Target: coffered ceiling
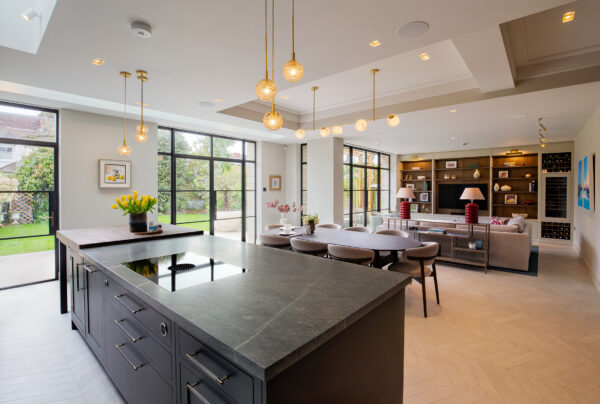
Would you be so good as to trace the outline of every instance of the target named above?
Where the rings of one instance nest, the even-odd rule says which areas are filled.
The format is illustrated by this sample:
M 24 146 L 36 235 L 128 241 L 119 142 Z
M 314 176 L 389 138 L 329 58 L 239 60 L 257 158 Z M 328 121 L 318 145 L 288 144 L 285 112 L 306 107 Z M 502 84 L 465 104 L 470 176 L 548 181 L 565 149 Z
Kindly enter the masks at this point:
M 568 96 L 598 104 L 600 100 L 589 94 L 585 83 L 600 80 L 597 63 L 589 62 L 576 68 L 588 68 L 584 82 L 576 78 L 529 83 L 542 77 L 527 75 L 523 69 L 552 54 L 570 55 L 572 48 L 593 49 L 595 42 L 579 38 L 595 34 L 594 20 L 600 18 L 595 0 L 585 0 L 570 4 L 563 0 L 468 0 L 440 1 L 334 0 L 329 1 L 307 0 L 296 3 L 296 53 L 306 72 L 300 83 L 286 83 L 281 74 L 281 67 L 290 56 L 290 27 L 291 1 L 276 0 L 275 66 L 279 93 L 288 99 L 276 98 L 284 114 L 284 129 L 273 133 L 263 128 L 261 119 L 268 106 L 255 100 L 254 85 L 264 75 L 263 32 L 263 1 L 226 0 L 216 2 L 119 0 L 93 1 L 62 0 L 57 3 L 36 55 L 0 45 L 0 98 L 115 115 L 121 114 L 122 86 L 119 70 L 147 69 L 151 78 L 145 87 L 146 117 L 162 124 L 284 143 L 296 142 L 293 132 L 297 127 L 312 127 L 312 85 L 321 87 L 317 94 L 317 125 L 352 121 L 370 111 L 372 84 L 369 70 L 374 67 L 382 69 L 377 78 L 377 107 L 384 113 L 399 112 L 403 121 L 397 129 L 385 126 L 359 135 L 350 126 L 342 136 L 399 153 L 422 152 L 448 138 L 448 124 L 437 115 L 448 106 L 476 104 L 472 107 L 455 109 L 474 111 L 456 131 L 490 133 L 490 114 L 500 114 L 498 103 L 513 107 L 509 115 L 521 112 L 512 97 L 524 97 L 543 111 L 554 111 L 543 91 L 564 86 L 575 88 Z M 564 8 L 580 7 L 571 26 L 581 25 L 554 49 L 543 49 L 545 31 L 528 27 L 556 23 Z M 417 38 L 399 38 L 395 31 L 404 24 L 413 21 L 427 21 L 431 30 Z M 153 26 L 152 38 L 144 39 L 134 36 L 128 25 L 137 18 Z M 422 125 L 413 123 L 409 130 L 419 134 L 420 143 L 409 146 L 397 134 L 410 128 L 403 125 L 413 119 L 423 119 Z M 592 106 L 562 105 L 562 116 L 582 117 Z M 497 130 L 509 131 L 511 126 L 496 118 Z M 93 66 L 90 61 L 98 56 L 106 60 L 103 66 Z M 133 84 L 128 98 L 136 102 L 137 90 Z M 423 62 L 417 55 L 426 51 L 432 58 Z M 383 45 L 373 48 L 368 43 L 377 38 Z M 0 4 L 0 15 L 9 11 L 4 2 Z M 527 43 L 527 59 L 523 59 L 522 43 Z M 557 69 L 544 77 L 570 71 Z M 572 125 L 566 132 L 573 136 L 577 128 Z M 566 34 L 558 28 L 555 37 L 562 38 Z M 479 108 L 492 108 L 484 115 Z

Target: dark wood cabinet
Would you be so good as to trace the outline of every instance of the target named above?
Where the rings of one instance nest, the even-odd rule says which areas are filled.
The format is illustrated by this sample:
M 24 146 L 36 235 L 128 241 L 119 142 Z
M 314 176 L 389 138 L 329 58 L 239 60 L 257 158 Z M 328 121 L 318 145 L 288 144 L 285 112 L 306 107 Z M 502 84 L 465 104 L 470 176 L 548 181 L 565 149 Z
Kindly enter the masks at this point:
M 85 336 L 85 288 L 85 277 L 82 266 L 83 262 L 82 258 L 69 249 L 67 258 L 68 260 L 69 271 L 71 275 L 71 316 L 73 325 Z
M 86 340 L 98 358 L 102 360 L 103 356 L 103 301 L 104 277 L 101 271 L 92 266 L 83 264 L 82 266 L 85 279 L 85 294 L 86 311 L 85 320 Z

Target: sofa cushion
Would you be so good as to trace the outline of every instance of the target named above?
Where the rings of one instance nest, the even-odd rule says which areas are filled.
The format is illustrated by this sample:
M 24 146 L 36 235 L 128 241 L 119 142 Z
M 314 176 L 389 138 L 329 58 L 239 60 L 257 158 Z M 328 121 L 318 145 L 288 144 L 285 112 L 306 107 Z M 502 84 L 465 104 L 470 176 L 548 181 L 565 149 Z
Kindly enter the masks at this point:
M 490 225 L 490 231 L 497 232 L 519 233 L 519 226 L 517 225 Z
M 519 227 L 519 231 L 521 234 L 524 230 L 526 222 L 523 216 L 518 216 L 510 219 L 507 224 L 510 225 L 516 225 Z
M 509 220 L 508 218 L 497 217 L 493 216 L 490 221 L 490 225 L 505 225 L 507 224 Z

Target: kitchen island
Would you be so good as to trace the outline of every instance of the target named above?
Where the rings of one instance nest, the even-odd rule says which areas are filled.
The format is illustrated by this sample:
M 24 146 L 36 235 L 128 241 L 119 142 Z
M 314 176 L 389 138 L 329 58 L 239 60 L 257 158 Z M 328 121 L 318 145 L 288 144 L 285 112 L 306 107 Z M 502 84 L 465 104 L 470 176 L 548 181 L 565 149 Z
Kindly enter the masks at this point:
M 411 281 L 406 275 L 211 236 L 202 235 L 80 249 L 85 278 L 72 280 L 72 293 L 84 293 L 83 319 L 72 312 L 73 322 L 125 399 L 130 402 L 236 402 L 240 403 L 317 402 L 403 402 L 404 289 Z

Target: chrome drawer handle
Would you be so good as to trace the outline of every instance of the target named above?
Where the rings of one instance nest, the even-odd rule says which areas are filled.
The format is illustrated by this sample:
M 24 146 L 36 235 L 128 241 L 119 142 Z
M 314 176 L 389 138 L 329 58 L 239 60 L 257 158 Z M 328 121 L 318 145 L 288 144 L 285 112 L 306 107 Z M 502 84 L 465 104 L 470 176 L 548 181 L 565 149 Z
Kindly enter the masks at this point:
M 221 378 L 220 378 L 194 358 L 199 352 L 195 352 L 191 354 L 185 353 L 187 354 L 185 354 L 188 359 L 201 370 L 205 373 L 213 380 L 221 385 L 223 385 L 225 381 L 229 379 L 229 375 L 226 375 Z
M 116 344 L 115 346 L 119 352 L 127 361 L 132 367 L 134 371 L 136 371 L 144 365 L 143 363 L 136 365 L 129 359 L 121 349 L 122 346 L 127 345 L 124 343 L 120 344 Z
M 193 393 L 202 403 L 206 404 L 210 404 L 211 403 L 194 388 L 194 387 L 198 385 L 201 382 L 197 382 L 191 385 L 188 383 L 186 383 L 186 385 L 187 389 Z
M 142 339 L 143 337 L 144 336 L 134 337 L 120 324 L 120 323 L 126 320 L 124 319 L 120 319 L 122 320 L 114 320 L 115 324 L 130 338 L 133 343 L 134 343 Z
M 92 273 L 97 272 L 97 269 L 93 269 L 87 266 L 88 265 L 83 265 L 83 267 L 87 272 L 91 274 Z
M 114 299 L 115 298 L 134 315 L 139 312 L 144 310 L 143 308 L 133 309 L 130 307 L 121 299 L 124 295 L 125 294 L 121 294 L 119 295 L 114 295 Z

